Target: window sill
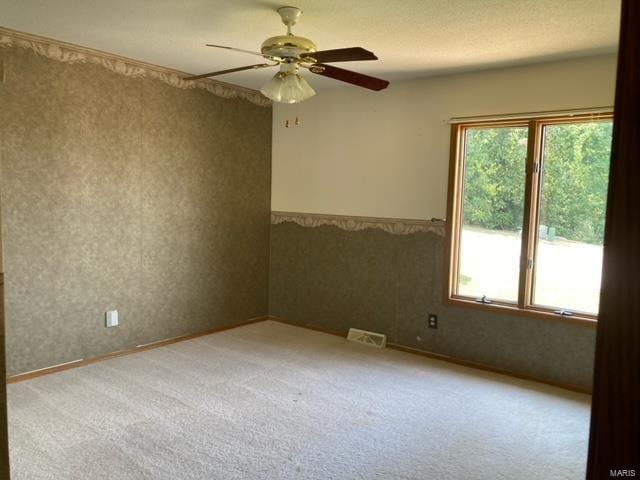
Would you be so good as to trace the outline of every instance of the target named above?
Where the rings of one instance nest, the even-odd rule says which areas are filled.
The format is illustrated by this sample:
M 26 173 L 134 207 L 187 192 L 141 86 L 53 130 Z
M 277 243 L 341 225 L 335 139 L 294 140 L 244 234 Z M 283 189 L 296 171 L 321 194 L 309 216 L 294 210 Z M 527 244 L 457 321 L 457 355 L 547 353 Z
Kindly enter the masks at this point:
M 576 314 L 569 316 L 564 316 L 548 311 L 531 307 L 523 309 L 515 305 L 511 306 L 506 304 L 483 304 L 470 299 L 457 297 L 449 297 L 444 299 L 446 305 L 479 310 L 488 312 L 540 319 L 561 323 L 596 328 L 597 324 L 597 318 Z

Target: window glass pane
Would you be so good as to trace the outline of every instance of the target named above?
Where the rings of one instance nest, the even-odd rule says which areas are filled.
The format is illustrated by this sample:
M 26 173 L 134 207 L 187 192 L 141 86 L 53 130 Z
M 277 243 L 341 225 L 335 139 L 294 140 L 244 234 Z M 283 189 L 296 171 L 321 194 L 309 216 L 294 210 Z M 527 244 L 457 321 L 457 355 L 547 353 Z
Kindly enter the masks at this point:
M 538 240 L 535 263 L 534 304 L 568 310 L 596 314 L 598 310 L 601 276 L 603 240 L 611 145 L 612 124 L 609 120 L 585 123 L 549 125 L 544 128 L 543 145 L 543 166 L 539 213 Z
M 527 154 L 527 126 L 514 127 L 474 128 L 466 130 L 465 145 L 462 215 L 457 292 L 459 295 L 511 302 L 517 302 L 521 245 L 521 231 L 523 220 L 526 158 Z

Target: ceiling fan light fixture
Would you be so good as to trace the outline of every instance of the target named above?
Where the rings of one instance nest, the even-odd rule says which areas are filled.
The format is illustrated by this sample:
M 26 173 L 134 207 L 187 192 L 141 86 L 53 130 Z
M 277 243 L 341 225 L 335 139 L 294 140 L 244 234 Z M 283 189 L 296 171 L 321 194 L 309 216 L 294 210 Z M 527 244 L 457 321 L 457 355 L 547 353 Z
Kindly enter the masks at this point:
M 261 93 L 276 103 L 287 103 L 289 104 L 301 102 L 315 95 L 316 93 L 306 80 L 300 75 L 297 66 L 287 67 L 287 64 L 282 64 L 282 70 L 278 73 L 261 88 Z

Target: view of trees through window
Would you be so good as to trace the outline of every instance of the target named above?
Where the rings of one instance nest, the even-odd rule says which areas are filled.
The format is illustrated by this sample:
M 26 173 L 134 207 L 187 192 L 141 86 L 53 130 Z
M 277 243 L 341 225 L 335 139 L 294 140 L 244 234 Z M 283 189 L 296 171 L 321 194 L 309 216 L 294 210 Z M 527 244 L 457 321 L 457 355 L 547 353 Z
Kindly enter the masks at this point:
M 544 125 L 542 137 L 542 166 L 538 211 L 539 222 L 534 275 L 533 303 L 538 305 L 597 314 L 600 286 L 602 251 L 611 143 L 612 122 L 607 120 Z M 517 302 L 525 191 L 528 126 L 487 127 L 466 128 L 464 142 L 464 169 L 459 257 L 458 294 Z
M 549 125 L 544 128 L 542 157 L 543 165 L 539 212 L 540 220 L 538 248 L 536 258 L 534 303 L 546 306 L 555 306 L 578 311 L 597 313 L 599 300 L 603 244 L 612 132 L 612 123 L 608 121 L 561 125 Z
M 460 275 L 458 292 L 463 295 L 516 302 L 518 295 L 521 231 L 523 220 L 528 127 L 522 127 L 474 128 L 467 130 L 465 142 L 465 159 L 462 219 L 462 237 L 460 241 Z

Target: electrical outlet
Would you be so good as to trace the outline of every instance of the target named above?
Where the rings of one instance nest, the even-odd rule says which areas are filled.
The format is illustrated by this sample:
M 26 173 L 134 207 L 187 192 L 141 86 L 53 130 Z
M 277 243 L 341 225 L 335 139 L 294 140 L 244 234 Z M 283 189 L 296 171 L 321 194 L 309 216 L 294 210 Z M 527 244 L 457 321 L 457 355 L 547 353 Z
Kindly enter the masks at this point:
M 116 310 L 111 310 L 106 312 L 105 317 L 105 327 L 110 328 L 108 327 L 113 327 L 118 326 L 119 322 L 118 315 L 118 311 Z
M 433 314 L 429 313 L 428 316 L 428 324 L 429 328 L 433 328 L 437 329 L 438 327 L 438 318 L 436 314 Z

